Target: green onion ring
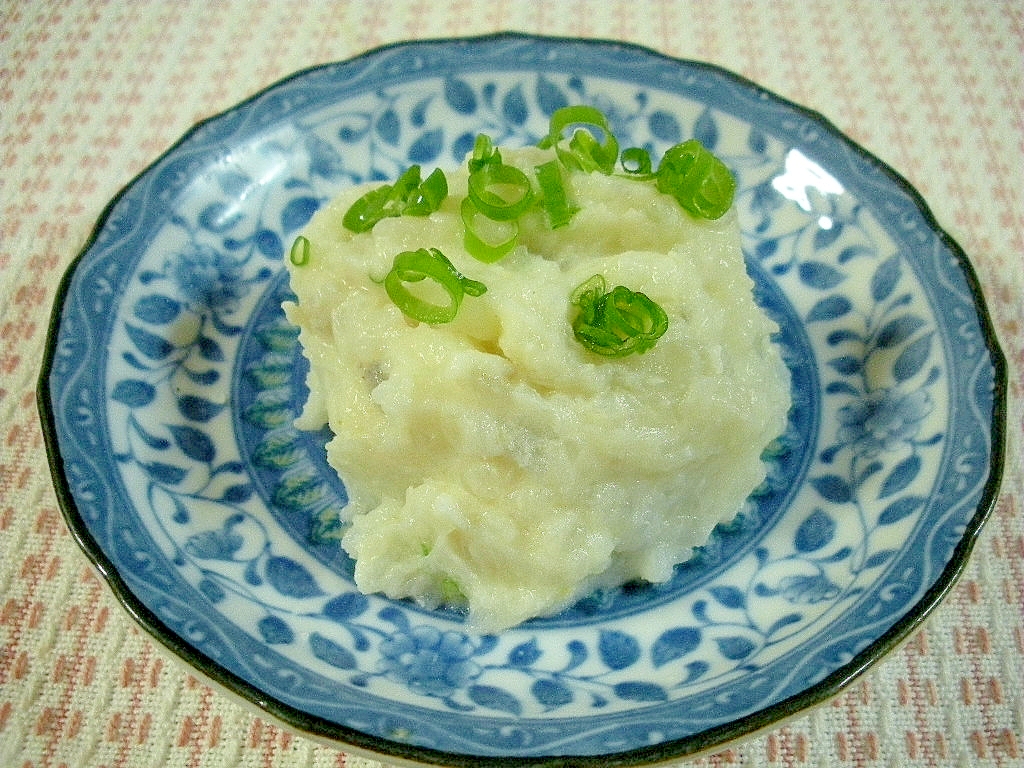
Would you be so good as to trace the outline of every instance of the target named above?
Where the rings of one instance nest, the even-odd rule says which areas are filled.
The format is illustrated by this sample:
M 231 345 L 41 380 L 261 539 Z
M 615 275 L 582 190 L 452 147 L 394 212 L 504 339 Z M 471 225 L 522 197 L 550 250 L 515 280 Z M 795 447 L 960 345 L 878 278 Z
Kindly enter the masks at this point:
M 292 264 L 296 266 L 304 266 L 309 262 L 311 245 L 309 240 L 305 236 L 299 235 L 293 243 L 289 254 L 289 258 Z
M 623 169 L 630 177 L 639 180 L 646 180 L 654 177 L 652 169 L 652 161 L 648 151 L 640 147 L 633 147 L 625 149 L 621 154 L 620 162 Z
M 405 215 L 426 216 L 438 209 L 448 195 L 447 181 L 442 170 L 436 169 L 421 183 L 421 169 L 419 165 L 411 165 L 393 185 L 384 184 L 367 192 L 353 203 L 343 217 L 343 227 L 355 233 L 370 231 L 381 219 Z
M 641 292 L 635 292 L 623 286 L 616 286 L 611 292 L 605 292 L 605 282 L 602 275 L 594 275 L 575 289 L 570 296 L 570 302 L 579 308 L 580 312 L 572 322 L 574 337 L 588 350 L 605 357 L 618 358 L 634 353 L 641 354 L 652 348 L 668 327 L 668 317 L 659 305 Z
M 483 166 L 492 163 L 502 163 L 500 153 L 494 145 L 490 136 L 486 134 L 478 134 L 475 139 L 473 151 L 467 163 L 469 173 L 473 173 Z
M 463 276 L 439 250 L 422 248 L 415 251 L 403 251 L 395 257 L 391 271 L 384 277 L 384 288 L 390 298 L 405 315 L 415 320 L 430 324 L 442 324 L 452 321 L 457 314 L 464 295 L 479 296 L 486 292 L 486 286 Z M 445 305 L 435 304 L 417 297 L 406 287 L 406 283 L 415 283 L 428 278 L 436 282 L 448 294 L 449 300 Z
M 534 167 L 542 195 L 541 204 L 548 216 L 551 228 L 556 229 L 568 224 L 577 209 L 569 203 L 558 162 L 553 160 Z
M 735 179 L 725 164 L 694 138 L 669 149 L 662 158 L 656 174 L 656 184 L 659 191 L 673 196 L 685 210 L 696 216 L 708 219 L 717 219 L 726 213 L 731 206 L 735 191 Z
M 533 201 L 534 194 L 529 180 L 521 170 L 513 166 L 496 163 L 487 163 L 471 174 L 468 180 L 468 195 L 480 212 L 497 221 L 508 221 L 519 217 L 529 208 Z M 510 200 L 494 191 L 497 187 L 510 187 L 516 194 Z
M 407 215 L 426 216 L 437 210 L 448 195 L 447 179 L 441 168 L 436 168 L 428 177 L 416 186 L 411 192 L 408 203 L 402 212 Z
M 580 169 L 588 172 L 597 170 L 608 175 L 613 171 L 618 155 L 618 143 L 604 114 L 596 108 L 584 105 L 575 105 L 558 109 L 552 114 L 549 125 L 549 132 L 537 145 L 541 148 L 555 148 L 560 159 L 567 167 Z M 567 150 L 560 146 L 565 129 L 573 125 L 579 126 L 573 133 Z M 604 141 L 599 143 L 595 137 L 592 128 L 596 128 L 603 136 Z
M 466 196 L 462 202 L 460 212 L 464 227 L 464 233 L 463 244 L 468 253 L 476 259 L 485 263 L 492 263 L 498 261 L 513 249 L 518 242 L 519 226 L 517 221 L 496 221 L 480 212 L 470 198 Z M 478 225 L 478 218 L 487 219 L 496 228 L 504 228 L 509 232 L 508 236 L 502 240 L 496 240 L 492 238 L 486 238 Z

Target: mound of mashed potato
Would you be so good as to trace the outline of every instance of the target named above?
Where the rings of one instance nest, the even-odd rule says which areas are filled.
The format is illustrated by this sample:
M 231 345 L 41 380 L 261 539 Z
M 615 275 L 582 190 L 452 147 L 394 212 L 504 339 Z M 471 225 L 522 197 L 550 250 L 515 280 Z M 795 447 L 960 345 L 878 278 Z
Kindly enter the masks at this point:
M 766 474 L 760 453 L 784 428 L 790 403 L 788 373 L 770 336 L 777 328 L 752 300 L 752 283 L 745 270 L 734 208 L 717 221 L 697 220 L 652 184 L 599 173 L 568 173 L 567 193 L 579 208 L 568 225 L 553 230 L 539 208 L 523 215 L 517 248 L 496 263 L 482 263 L 465 252 L 459 205 L 466 192 L 466 169 L 448 173 L 449 197 L 428 217 L 405 216 L 381 220 L 369 233 L 353 234 L 341 225 L 346 210 L 367 188 L 350 189 L 317 213 L 303 234 L 310 241 L 309 262 L 297 267 L 286 260 L 296 301 L 284 305 L 309 363 L 309 399 L 297 425 L 312 430 L 329 424 L 328 462 L 339 472 L 349 496 L 343 548 L 355 559 L 355 582 L 362 592 L 467 607 L 470 628 L 491 633 L 560 610 L 594 589 L 637 579 L 661 583 L 707 539 L 714 526 L 733 517 Z M 594 274 L 650 296 L 669 318 L 666 333 L 646 353 L 610 360 L 587 350 L 573 337 L 571 292 Z M 380 285 L 399 251 L 439 248 L 462 274 L 487 286 L 486 294 L 464 298 L 455 320 L 439 326 L 407 319 Z M 554 152 L 532 148 L 503 152 L 505 162 L 531 173 Z

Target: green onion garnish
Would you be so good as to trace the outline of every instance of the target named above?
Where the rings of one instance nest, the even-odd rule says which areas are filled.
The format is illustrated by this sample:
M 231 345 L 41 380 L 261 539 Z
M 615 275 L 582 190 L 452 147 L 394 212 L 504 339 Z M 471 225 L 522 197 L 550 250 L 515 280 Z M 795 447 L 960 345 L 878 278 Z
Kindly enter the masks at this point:
M 290 250 L 289 257 L 292 264 L 296 266 L 304 266 L 309 262 L 311 245 L 309 240 L 304 236 L 300 235 L 295 239 Z
M 412 319 L 430 324 L 440 324 L 450 322 L 456 315 L 464 295 L 479 296 L 486 292 L 486 286 L 463 276 L 440 250 L 422 248 L 415 251 L 404 251 L 395 257 L 391 271 L 384 277 L 384 287 L 389 297 L 404 314 Z M 407 288 L 407 284 L 419 282 L 428 278 L 437 283 L 448 296 L 447 304 L 436 304 L 415 295 Z
M 494 147 L 492 139 L 486 134 L 478 134 L 475 140 L 473 151 L 467 163 L 468 171 L 471 174 L 478 170 L 483 166 L 492 163 L 502 164 L 500 152 Z
M 654 177 L 652 170 L 652 161 L 648 151 L 639 147 L 632 147 L 624 150 L 621 154 L 620 162 L 623 169 L 631 178 L 639 180 L 646 180 Z
M 577 209 L 569 203 L 563 181 L 561 170 L 557 161 L 552 160 L 536 167 L 535 171 L 542 195 L 541 204 L 548 216 L 551 228 L 556 229 L 568 224 Z
M 691 139 L 669 149 L 662 158 L 656 174 L 656 184 L 659 191 L 674 196 L 682 207 L 693 215 L 709 219 L 717 219 L 726 213 L 731 205 L 735 190 L 735 180 L 728 168 L 696 139 Z
M 440 593 L 441 601 L 444 605 L 451 606 L 457 606 L 466 602 L 466 598 L 456 580 L 450 577 L 445 577 L 440 584 Z
M 408 203 L 403 211 L 404 215 L 426 216 L 438 209 L 448 195 L 447 179 L 441 169 L 437 168 L 414 188 L 408 199 Z
M 461 215 L 464 226 L 463 244 L 468 253 L 481 262 L 492 263 L 499 260 L 513 249 L 518 242 L 519 226 L 517 221 L 497 221 L 486 216 L 479 211 L 470 198 L 466 196 L 461 203 Z
M 618 156 L 618 143 L 604 114 L 596 108 L 582 105 L 559 108 L 551 116 L 548 135 L 541 139 L 537 146 L 543 149 L 554 147 L 559 158 L 566 167 L 590 172 L 596 170 L 606 174 L 612 173 Z M 565 129 L 572 126 L 576 126 L 566 148 L 562 145 Z M 603 141 L 599 142 L 594 133 L 599 134 Z
M 369 191 L 352 204 L 343 219 L 343 225 L 351 231 L 359 233 L 371 230 L 376 223 L 384 218 L 405 215 L 425 216 L 437 210 L 448 194 L 447 182 L 443 172 L 437 168 L 421 183 L 421 170 L 418 164 L 409 167 L 393 185 L 386 184 Z
M 499 221 L 507 221 L 517 218 L 528 210 L 533 201 L 534 194 L 528 177 L 518 168 L 498 162 L 483 164 L 468 177 L 468 196 L 479 211 L 489 218 Z
M 575 338 L 586 348 L 599 355 L 616 358 L 635 353 L 641 354 L 652 348 L 668 328 L 668 318 L 663 309 L 643 293 L 631 291 L 623 286 L 618 286 L 606 293 L 606 284 L 602 275 L 597 274 L 578 286 L 570 296 L 570 302 L 581 310 L 572 323 Z

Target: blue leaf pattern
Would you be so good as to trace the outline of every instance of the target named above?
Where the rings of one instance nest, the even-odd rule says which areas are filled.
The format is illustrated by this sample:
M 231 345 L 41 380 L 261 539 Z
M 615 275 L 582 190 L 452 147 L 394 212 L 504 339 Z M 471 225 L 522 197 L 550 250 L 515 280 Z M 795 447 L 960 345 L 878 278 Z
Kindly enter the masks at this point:
M 285 644 L 289 644 L 293 642 L 295 638 L 294 632 L 288 624 L 278 616 L 271 615 L 263 618 L 258 622 L 257 628 L 265 642 L 272 645 Z
M 208 422 L 219 414 L 225 408 L 223 404 L 213 402 L 197 395 L 183 395 L 177 398 L 177 406 L 180 413 L 187 419 L 198 422 Z
M 651 655 L 655 668 L 659 667 L 690 654 L 698 648 L 703 637 L 700 629 L 693 627 L 678 627 L 664 631 L 651 646 Z
M 536 700 L 549 709 L 554 709 L 570 703 L 574 700 L 574 694 L 568 685 L 557 680 L 541 679 L 533 683 L 530 690 Z
M 323 594 L 314 578 L 304 566 L 288 557 L 280 556 L 275 556 L 268 559 L 266 566 L 265 573 L 268 582 L 281 594 L 290 597 L 301 598 L 313 597 Z
M 213 440 L 205 433 L 193 427 L 182 425 L 171 425 L 169 428 L 175 443 L 186 456 L 195 461 L 206 463 L 212 462 L 215 456 L 215 446 Z
M 930 354 L 932 341 L 932 334 L 928 333 L 908 345 L 893 364 L 893 375 L 897 382 L 907 381 L 917 375 L 924 367 Z
M 824 262 L 816 261 L 804 261 L 798 268 L 798 273 L 801 281 L 807 286 L 820 290 L 826 290 L 834 288 L 844 281 L 846 276 L 836 268 Z
M 528 109 L 524 95 L 520 86 L 516 86 L 507 93 L 504 98 L 502 104 L 502 115 L 507 122 L 514 126 L 520 126 L 524 124 L 528 117 Z
M 450 77 L 444 81 L 444 94 L 446 102 L 455 112 L 468 115 L 474 113 L 477 108 L 477 103 L 475 93 L 471 87 L 462 79 Z
M 881 263 L 875 271 L 870 284 L 872 297 L 877 303 L 886 300 L 893 292 L 901 277 L 900 256 L 894 256 Z
M 181 303 L 166 296 L 157 294 L 140 298 L 133 306 L 133 313 L 136 318 L 152 324 L 167 324 L 173 322 L 180 314 L 182 307 Z
M 468 688 L 467 692 L 471 701 L 486 708 L 500 711 L 519 716 L 522 708 L 520 702 L 512 695 L 500 688 L 493 686 L 473 685 Z
M 343 646 L 331 639 L 317 632 L 312 632 L 309 638 L 309 646 L 314 656 L 319 659 L 334 667 L 347 670 L 356 669 L 358 664 L 354 655 Z
M 536 91 L 537 104 L 544 115 L 549 117 L 558 110 L 569 105 L 569 100 L 560 87 L 556 85 L 553 81 L 543 75 L 539 75 L 537 80 Z
M 720 653 L 726 658 L 732 660 L 742 660 L 749 656 L 755 651 L 756 647 L 755 643 L 748 638 L 736 636 L 737 637 L 730 637 L 716 638 L 715 641 Z
M 374 129 L 378 138 L 386 144 L 393 146 L 397 146 L 401 138 L 401 121 L 396 111 L 389 108 L 379 115 L 374 125 Z
M 814 510 L 799 526 L 795 535 L 794 545 L 798 552 L 812 552 L 823 548 L 829 544 L 834 536 L 836 528 L 836 524 L 832 517 L 819 508 Z
M 137 326 L 126 324 L 125 329 L 134 346 L 147 357 L 153 360 L 163 360 L 173 353 L 175 349 L 174 345 L 165 338 Z
M 838 504 L 844 504 L 850 502 L 853 498 L 853 493 L 849 484 L 841 477 L 837 475 L 826 475 L 818 477 L 811 478 L 810 483 L 815 489 L 825 500 Z
M 672 113 L 663 110 L 659 110 L 652 113 L 648 119 L 648 124 L 651 134 L 657 139 L 671 145 L 679 143 L 682 139 L 682 129 L 677 119 Z
M 808 313 L 806 319 L 809 323 L 817 321 L 831 321 L 843 316 L 852 310 L 853 306 L 849 299 L 844 296 L 838 295 L 833 295 L 820 300 L 816 303 Z
M 641 648 L 635 637 L 620 631 L 604 630 L 599 634 L 598 651 L 601 659 L 605 665 L 614 670 L 623 669 L 632 665 L 640 658 Z
M 286 234 L 299 230 L 309 221 L 320 206 L 320 200 L 306 196 L 302 196 L 290 200 L 284 208 L 281 214 L 281 229 Z
M 132 408 L 141 408 L 151 403 L 155 397 L 156 391 L 154 387 L 145 381 L 128 379 L 117 382 L 111 393 L 112 399 Z
M 423 132 L 410 147 L 408 151 L 408 158 L 415 163 L 430 163 L 437 159 L 443 151 L 444 135 L 444 130 L 439 128 Z
M 904 490 L 915 480 L 921 469 L 922 463 L 920 456 L 913 454 L 894 466 L 882 484 L 879 494 L 879 498 L 886 498 Z
M 709 109 L 705 109 L 697 119 L 694 125 L 693 132 L 693 136 L 707 149 L 714 151 L 718 144 L 719 132 L 717 124 L 714 117 Z
M 656 683 L 631 681 L 615 684 L 613 689 L 616 696 L 620 699 L 645 702 L 657 702 L 667 700 L 668 696 L 664 688 Z
M 343 623 L 358 618 L 369 608 L 369 599 L 360 592 L 349 592 L 340 595 L 327 602 L 322 610 L 324 615 L 336 622 Z

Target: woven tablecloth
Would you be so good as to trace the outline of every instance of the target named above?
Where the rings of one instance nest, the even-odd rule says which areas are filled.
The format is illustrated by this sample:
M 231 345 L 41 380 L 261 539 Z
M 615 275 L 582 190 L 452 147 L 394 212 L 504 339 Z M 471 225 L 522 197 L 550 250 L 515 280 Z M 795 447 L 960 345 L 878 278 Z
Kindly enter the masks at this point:
M 908 178 L 928 202 L 939 222 L 963 247 L 976 269 L 1010 368 L 1009 446 L 1002 492 L 961 579 L 924 628 L 832 701 L 767 732 L 691 762 L 696 765 L 805 766 L 1024 766 L 1024 468 L 1021 460 L 1024 324 L 1024 8 L 1020 0 L 953 2 L 842 0 L 795 2 L 498 1 L 278 3 L 268 2 L 127 2 L 83 0 L 50 3 L 0 2 L 0 767 L 59 766 L 379 766 L 295 734 L 200 681 L 138 629 L 74 543 L 61 517 L 47 466 L 34 396 L 49 315 L 59 278 L 81 248 L 109 199 L 193 125 L 295 71 L 400 40 L 472 35 L 503 30 L 633 41 L 667 54 L 719 64 L 819 113 Z

